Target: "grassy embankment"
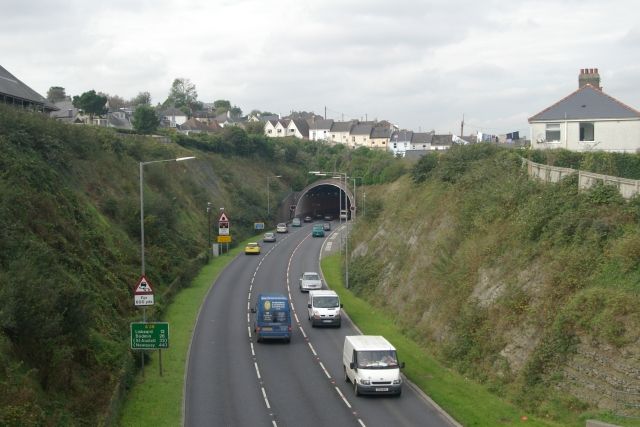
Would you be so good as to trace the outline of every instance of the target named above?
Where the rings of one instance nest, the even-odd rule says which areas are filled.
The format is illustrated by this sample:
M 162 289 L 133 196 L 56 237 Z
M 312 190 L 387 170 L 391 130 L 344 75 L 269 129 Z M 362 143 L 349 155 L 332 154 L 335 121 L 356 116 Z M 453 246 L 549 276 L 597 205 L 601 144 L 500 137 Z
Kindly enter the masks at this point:
M 162 352 L 163 377 L 159 373 L 159 358 L 157 353 L 153 352 L 149 362 L 145 367 L 145 376 L 138 375 L 122 410 L 119 425 L 140 427 L 173 426 L 181 425 L 184 381 L 189 346 L 200 306 L 218 276 L 223 270 L 243 249 L 245 243 L 257 239 L 253 237 L 241 243 L 227 254 L 215 258 L 201 270 L 190 286 L 181 291 L 167 310 L 165 320 L 170 324 L 170 348 Z
M 392 343 L 398 351 L 400 359 L 406 363 L 405 375 L 459 422 L 466 426 L 488 426 L 522 424 L 529 426 L 550 426 L 559 425 L 532 417 L 492 394 L 483 387 L 444 367 L 425 349 L 403 335 L 390 316 L 374 308 L 345 288 L 341 272 L 339 255 L 333 255 L 322 259 L 322 271 L 327 282 L 339 295 L 349 316 L 364 334 L 382 335 Z

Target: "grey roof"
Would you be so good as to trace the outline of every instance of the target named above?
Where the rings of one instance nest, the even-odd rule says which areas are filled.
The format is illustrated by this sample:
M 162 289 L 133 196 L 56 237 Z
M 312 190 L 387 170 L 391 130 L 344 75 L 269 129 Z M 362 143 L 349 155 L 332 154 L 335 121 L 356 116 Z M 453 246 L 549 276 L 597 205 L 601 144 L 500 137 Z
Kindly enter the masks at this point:
M 1 66 L 0 67 L 0 93 L 12 96 L 13 97 L 18 98 L 41 104 L 46 104 L 46 99 L 18 79 Z
M 277 122 L 278 119 L 279 121 L 279 116 L 277 115 L 260 115 L 259 118 L 260 121 L 269 121 L 273 122 L 273 121 Z
M 365 135 L 370 136 L 372 131 L 373 127 L 371 124 L 367 123 L 360 123 L 355 125 L 352 129 L 350 133 L 352 135 Z
M 309 126 L 311 130 L 312 129 L 331 129 L 332 126 L 334 122 L 332 119 L 323 119 L 321 120 L 317 120 Z
M 427 133 L 413 133 L 413 135 L 411 141 L 412 144 L 430 144 L 434 135 L 434 134 L 429 132 Z
M 431 141 L 432 145 L 448 146 L 452 145 L 452 135 L 450 134 L 445 134 L 443 135 L 432 135 L 432 139 Z
M 394 131 L 391 137 L 391 141 L 396 142 L 410 142 L 412 139 L 413 133 L 414 132 L 405 130 L 400 130 L 402 131 Z
M 377 127 L 374 127 L 371 133 L 371 138 L 390 138 L 391 134 L 391 130 L 388 128 L 379 126 L 375 126 Z
M 348 122 L 334 122 L 332 126 L 331 127 L 331 132 L 350 132 L 353 126 L 354 126 L 354 122 L 350 121 Z
M 308 137 L 309 135 L 309 127 L 307 122 L 303 119 L 292 119 L 291 121 L 293 122 L 298 130 L 304 137 Z
M 551 106 L 535 115 L 529 118 L 529 122 L 540 121 L 594 119 L 617 119 L 640 118 L 640 112 L 626 105 L 621 102 L 588 84 L 587 84 Z
M 57 110 L 51 112 L 50 117 L 64 121 L 70 119 L 75 119 L 79 111 L 78 109 L 73 106 L 72 101 L 67 99 L 68 100 L 59 101 L 54 104 Z

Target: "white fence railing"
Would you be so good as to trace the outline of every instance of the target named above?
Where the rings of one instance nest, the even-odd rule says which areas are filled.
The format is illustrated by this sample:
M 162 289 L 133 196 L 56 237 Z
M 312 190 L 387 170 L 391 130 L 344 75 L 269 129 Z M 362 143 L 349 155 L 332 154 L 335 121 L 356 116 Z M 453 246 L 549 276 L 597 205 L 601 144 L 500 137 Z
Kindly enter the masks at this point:
M 629 199 L 640 193 L 640 180 L 635 180 L 605 175 L 589 172 L 581 171 L 569 168 L 555 167 L 536 163 L 523 158 L 523 164 L 526 164 L 529 176 L 539 179 L 546 182 L 556 183 L 570 174 L 577 173 L 579 177 L 578 186 L 580 190 L 588 189 L 599 182 L 616 187 L 625 199 Z

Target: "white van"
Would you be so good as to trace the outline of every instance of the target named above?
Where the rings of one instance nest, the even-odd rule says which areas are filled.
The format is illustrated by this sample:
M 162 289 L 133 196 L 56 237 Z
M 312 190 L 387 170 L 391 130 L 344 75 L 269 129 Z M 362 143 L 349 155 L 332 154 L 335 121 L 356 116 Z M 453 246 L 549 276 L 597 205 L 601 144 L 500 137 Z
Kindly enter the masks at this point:
M 343 351 L 343 365 L 345 377 L 345 381 L 353 383 L 355 395 L 365 394 L 391 394 L 400 395 L 402 390 L 402 380 L 399 369 L 404 368 L 404 363 L 398 362 L 395 348 L 382 336 L 372 336 L 360 335 L 358 336 L 345 336 Z
M 312 327 L 320 325 L 331 325 L 339 327 L 341 326 L 341 314 L 340 310 L 342 306 L 339 297 L 335 291 L 331 290 L 309 290 L 308 305 L 308 319 L 310 320 Z

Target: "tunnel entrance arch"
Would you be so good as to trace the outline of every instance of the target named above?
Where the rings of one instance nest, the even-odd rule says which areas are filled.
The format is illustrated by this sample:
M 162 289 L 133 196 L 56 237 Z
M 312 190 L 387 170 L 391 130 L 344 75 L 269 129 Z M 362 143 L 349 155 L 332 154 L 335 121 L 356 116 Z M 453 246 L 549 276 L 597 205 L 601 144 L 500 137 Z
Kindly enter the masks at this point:
M 330 215 L 335 219 L 339 218 L 340 209 L 347 210 L 349 217 L 353 207 L 355 210 L 355 200 L 351 191 L 346 187 L 344 182 L 337 179 L 323 179 L 310 184 L 297 194 L 299 194 L 292 216 L 297 217 L 311 216 L 313 218 L 321 216 Z

